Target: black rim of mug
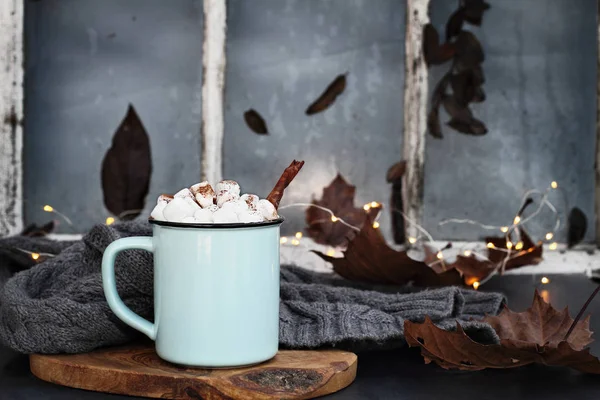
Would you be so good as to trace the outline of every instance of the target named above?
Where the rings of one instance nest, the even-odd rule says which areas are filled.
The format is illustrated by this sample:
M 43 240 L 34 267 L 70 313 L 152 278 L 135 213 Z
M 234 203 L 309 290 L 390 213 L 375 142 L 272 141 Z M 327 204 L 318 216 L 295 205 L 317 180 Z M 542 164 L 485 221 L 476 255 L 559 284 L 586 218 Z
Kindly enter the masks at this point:
M 278 219 L 269 221 L 246 223 L 185 223 L 164 221 L 160 221 L 152 219 L 147 220 L 154 225 L 169 227 L 186 228 L 204 228 L 215 229 L 238 228 L 251 228 L 271 226 L 275 225 L 279 225 L 284 222 L 284 218 L 280 217 Z

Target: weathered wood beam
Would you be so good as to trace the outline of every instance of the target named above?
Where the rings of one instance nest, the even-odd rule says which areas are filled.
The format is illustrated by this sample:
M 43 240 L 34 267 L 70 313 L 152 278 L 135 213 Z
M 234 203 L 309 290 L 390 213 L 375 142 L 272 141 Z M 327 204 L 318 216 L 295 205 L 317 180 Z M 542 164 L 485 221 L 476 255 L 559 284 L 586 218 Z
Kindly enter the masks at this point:
M 424 179 L 425 141 L 427 129 L 426 114 L 428 91 L 428 75 L 427 66 L 423 58 L 423 27 L 429 22 L 428 9 L 430 0 L 407 0 L 406 21 L 405 56 L 404 120 L 403 145 L 403 158 L 406 162 L 406 171 L 404 175 L 402 188 L 403 194 L 404 212 L 407 218 L 406 229 L 406 237 L 418 237 L 418 230 L 412 223 L 421 224 L 423 210 Z
M 23 138 L 23 87 L 24 67 L 23 44 L 24 0 L 2 0 L 0 4 L 0 167 L 0 236 L 15 234 L 23 228 L 23 171 L 22 160 Z
M 202 110 L 202 180 L 207 180 L 214 184 L 223 178 L 223 144 L 224 122 L 224 101 L 226 54 L 225 50 L 226 36 L 226 0 L 204 0 L 204 23 L 203 56 Z

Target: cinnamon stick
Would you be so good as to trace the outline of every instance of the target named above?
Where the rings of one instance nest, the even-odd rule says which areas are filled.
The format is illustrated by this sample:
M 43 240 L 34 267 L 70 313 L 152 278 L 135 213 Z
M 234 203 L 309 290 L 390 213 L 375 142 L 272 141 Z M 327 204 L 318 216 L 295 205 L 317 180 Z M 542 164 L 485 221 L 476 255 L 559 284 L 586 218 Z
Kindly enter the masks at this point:
M 285 170 L 270 193 L 266 199 L 274 205 L 275 209 L 278 209 L 279 205 L 284 193 L 284 191 L 292 181 L 298 173 L 304 164 L 304 161 L 298 161 L 294 160 Z

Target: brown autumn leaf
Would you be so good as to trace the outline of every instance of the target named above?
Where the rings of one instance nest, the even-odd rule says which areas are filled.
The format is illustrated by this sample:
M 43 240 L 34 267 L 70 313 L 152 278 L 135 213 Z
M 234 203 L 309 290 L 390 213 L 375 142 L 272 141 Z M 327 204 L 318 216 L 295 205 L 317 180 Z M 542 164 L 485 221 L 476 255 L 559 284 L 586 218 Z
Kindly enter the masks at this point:
M 488 132 L 486 126 L 480 121 L 475 118 L 471 118 L 470 120 L 466 121 L 462 120 L 452 119 L 446 123 L 448 126 L 461 133 L 476 136 L 480 136 L 484 135 Z
M 438 260 L 436 256 L 436 250 L 424 244 L 425 257 L 424 262 L 439 273 L 454 270 L 458 271 L 467 286 L 471 286 L 475 281 L 480 282 L 496 271 L 502 272 L 503 263 L 508 254 L 509 258 L 504 266 L 504 270 L 512 269 L 524 266 L 538 264 L 542 259 L 542 246 L 541 242 L 535 244 L 523 229 L 521 229 L 521 240 L 523 244 L 523 248 L 516 250 L 514 246 L 507 254 L 506 237 L 487 237 L 485 242 L 494 244 L 494 248 L 488 248 L 487 260 L 478 258 L 472 254 L 466 256 L 457 254 L 455 262 L 450 262 Z
M 41 226 L 37 226 L 35 223 L 29 225 L 22 230 L 20 234 L 21 236 L 34 237 L 42 237 L 52 233 L 57 225 L 58 225 L 57 221 L 53 220 Z
M 532 307 L 524 312 L 517 313 L 506 308 L 497 316 L 486 316 L 483 321 L 489 323 L 499 336 L 500 344 L 484 344 L 476 342 L 467 335 L 458 323 L 456 332 L 446 331 L 435 326 L 428 316 L 422 324 L 405 321 L 404 330 L 407 342 L 410 347 L 419 347 L 426 363 L 434 362 L 446 369 L 477 370 L 488 368 L 512 368 L 534 363 L 556 366 L 567 366 L 583 372 L 600 374 L 600 361 L 589 353 L 589 349 L 585 347 L 592 341 L 589 329 L 589 317 L 577 323 L 572 333 L 565 342 L 564 337 L 573 322 L 566 309 L 559 312 L 544 301 L 536 290 Z
M 402 192 L 402 179 L 406 171 L 406 161 L 401 161 L 392 165 L 388 170 L 386 176 L 386 181 L 391 184 L 390 209 L 392 230 L 394 242 L 397 244 L 404 244 L 406 240 L 405 223 L 403 215 L 396 210 L 404 210 Z
M 274 205 L 275 209 L 278 209 L 279 205 L 284 193 L 284 191 L 294 179 L 304 165 L 304 161 L 293 160 L 291 164 L 286 168 L 280 177 L 272 190 L 269 194 L 266 199 Z
M 127 113 L 113 136 L 112 145 L 105 155 L 102 163 L 101 178 L 105 207 L 114 215 L 119 216 L 123 219 L 132 219 L 139 215 L 144 207 L 145 198 L 148 193 L 152 168 L 150 142 L 146 131 L 138 115 L 133 106 L 129 105 Z
M 406 170 L 406 161 L 399 161 L 391 166 L 388 170 L 386 176 L 386 180 L 388 183 L 392 183 L 396 181 L 401 180 Z
M 343 93 L 346 87 L 346 74 L 339 74 L 328 86 L 325 90 L 307 109 L 305 113 L 308 115 L 312 115 L 323 111 L 330 107 L 334 102 L 339 95 Z
M 441 126 L 439 116 L 438 109 L 433 109 L 428 113 L 427 124 L 428 130 L 431 135 L 435 138 L 440 139 L 444 137 L 441 131 Z
M 440 45 L 439 35 L 436 29 L 430 24 L 426 24 L 423 29 L 423 56 L 427 65 L 433 65 L 442 64 L 450 60 L 455 54 L 455 48 L 454 44 L 448 42 Z
M 506 270 L 517 268 L 528 265 L 538 265 L 542 260 L 542 255 L 543 249 L 542 242 L 535 243 L 523 228 L 518 228 L 520 233 L 520 241 L 517 237 L 516 232 L 508 236 L 513 245 L 510 251 L 507 247 L 507 241 L 505 236 L 499 237 L 485 237 L 486 243 L 493 243 L 494 248 L 488 248 L 488 259 L 495 263 L 501 263 L 506 257 L 508 250 L 510 257 L 505 266 Z M 522 248 L 517 249 L 518 242 L 522 242 Z
M 455 66 L 456 70 L 459 72 L 472 68 L 482 63 L 485 59 L 482 47 L 479 41 L 473 33 L 468 31 L 461 31 L 457 36 L 455 45 L 456 49 Z
M 268 134 L 268 130 L 265 122 L 261 115 L 253 109 L 249 109 L 244 114 L 244 119 L 248 127 L 254 132 L 258 134 L 264 135 Z
M 489 4 L 482 0 L 464 0 L 464 20 L 474 25 L 480 26 L 482 21 L 483 13 L 490 8 Z
M 404 285 L 411 282 L 418 286 L 444 286 L 460 284 L 462 280 L 456 271 L 450 271 L 438 274 L 423 262 L 414 260 L 409 257 L 406 251 L 396 251 L 388 246 L 379 229 L 374 228 L 371 219 L 367 218 L 360 231 L 349 243 L 343 258 L 331 257 L 317 251 L 312 251 L 326 261 L 332 264 L 335 272 L 349 280 L 380 284 Z
M 571 248 L 580 242 L 584 239 L 587 228 L 587 219 L 585 215 L 582 210 L 575 206 L 570 212 L 568 218 L 568 228 L 567 232 L 568 248 Z
M 472 113 L 469 108 L 462 104 L 460 104 L 454 96 L 447 95 L 443 97 L 443 104 L 444 108 L 453 121 L 459 121 L 468 125 L 473 118 Z
M 471 97 L 471 102 L 476 103 L 480 103 L 485 101 L 486 97 L 485 93 L 482 87 L 481 86 L 477 86 L 474 90 L 474 94 L 472 98 Z
M 341 218 L 349 224 L 355 226 L 362 226 L 367 214 L 362 208 L 355 208 L 354 203 L 354 199 L 356 187 L 349 184 L 339 173 L 330 184 L 323 189 L 323 193 L 320 200 L 313 200 L 312 204 L 332 210 L 336 217 Z M 307 231 L 308 235 L 318 243 L 334 246 L 338 246 L 346 243 L 348 238 L 354 232 L 351 228 L 339 222 L 333 222 L 329 213 L 315 207 L 308 207 L 305 214 L 306 222 L 308 226 Z
M 460 33 L 462 29 L 464 20 L 464 8 L 460 8 L 452 14 L 449 19 L 446 25 L 446 40 L 447 42 L 452 38 Z

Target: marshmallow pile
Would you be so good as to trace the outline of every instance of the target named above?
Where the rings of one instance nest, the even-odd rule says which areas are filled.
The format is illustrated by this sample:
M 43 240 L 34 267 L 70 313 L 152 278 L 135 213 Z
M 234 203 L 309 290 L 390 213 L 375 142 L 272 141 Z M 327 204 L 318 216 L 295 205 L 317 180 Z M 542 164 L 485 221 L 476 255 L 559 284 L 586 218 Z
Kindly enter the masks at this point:
M 232 180 L 223 180 L 216 185 L 216 192 L 210 184 L 206 181 L 181 190 L 172 196 L 163 194 L 158 197 L 157 204 L 150 215 L 153 220 L 186 223 L 250 223 L 267 221 L 279 218 L 277 211 L 272 203 L 253 194 L 244 194 L 240 196 L 240 187 L 238 183 Z

